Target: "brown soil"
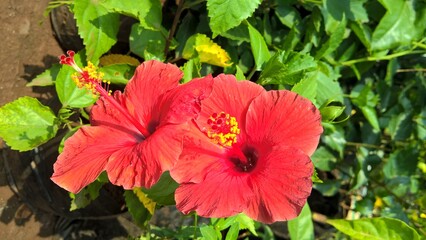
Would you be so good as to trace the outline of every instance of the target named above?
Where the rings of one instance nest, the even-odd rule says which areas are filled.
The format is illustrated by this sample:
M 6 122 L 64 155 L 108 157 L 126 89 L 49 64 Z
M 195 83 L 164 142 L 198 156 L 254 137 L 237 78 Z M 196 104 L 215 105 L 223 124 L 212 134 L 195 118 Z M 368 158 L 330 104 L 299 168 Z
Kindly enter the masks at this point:
M 24 158 L 29 155 L 8 150 L 0 138 L 0 239 L 4 240 L 13 239 L 124 239 L 131 235 L 136 236 L 140 231 L 130 222 L 128 214 L 119 214 L 115 217 L 100 217 L 95 214 L 94 219 L 82 219 L 70 218 L 59 214 L 52 209 L 63 197 L 55 195 L 58 189 L 52 189 L 50 183 L 44 183 L 47 187 L 47 192 L 54 196 L 49 202 L 42 202 L 43 198 L 46 194 L 46 189 L 40 188 L 29 192 L 25 185 L 20 184 L 19 171 L 25 171 Z M 50 104 L 55 101 L 55 95 L 52 87 L 26 87 L 27 83 L 54 63 L 58 62 L 57 58 L 63 51 L 54 36 L 49 18 L 42 15 L 50 0 L 5 0 L 0 5 L 0 27 L 2 34 L 0 53 L 0 106 L 1 106 L 22 96 L 30 96 L 38 98 L 45 104 Z M 40 206 L 50 205 L 50 209 L 45 207 Z M 30 185 L 37 186 L 33 181 Z M 61 206 L 66 210 L 67 205 Z M 43 177 L 48 180 L 48 175 Z

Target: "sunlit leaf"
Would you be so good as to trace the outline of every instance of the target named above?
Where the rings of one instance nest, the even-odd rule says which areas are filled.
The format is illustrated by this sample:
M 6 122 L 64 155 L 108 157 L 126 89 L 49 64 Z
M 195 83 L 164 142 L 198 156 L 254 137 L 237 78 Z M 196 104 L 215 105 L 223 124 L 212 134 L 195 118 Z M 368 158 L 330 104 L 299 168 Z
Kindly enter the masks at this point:
M 250 218 L 246 215 L 241 213 L 237 215 L 235 220 L 238 224 L 239 222 L 239 229 L 248 229 L 253 235 L 257 236 L 256 227 L 255 229 L 255 224 L 254 220 Z
M 317 64 L 314 59 L 310 56 L 305 54 L 289 51 L 290 52 L 280 51 L 275 54 L 265 65 L 264 69 L 261 74 L 259 78 L 258 83 L 262 85 L 271 84 L 286 84 L 293 85 L 297 83 L 306 77 L 307 73 L 317 70 Z
M 183 75 L 182 83 L 186 83 L 195 78 L 197 78 L 201 77 L 200 70 L 201 72 L 201 64 L 199 58 L 192 58 L 185 63 L 183 67 L 184 77 Z
M 248 27 L 250 39 L 250 43 L 252 51 L 256 65 L 256 70 L 261 70 L 263 66 L 263 64 L 269 60 L 271 56 L 270 55 L 268 48 L 264 39 L 262 35 L 252 26 L 248 23 Z
M 41 104 L 37 99 L 29 97 L 22 97 L 12 102 L 8 103 L 0 108 L 0 136 L 12 149 L 22 151 L 28 151 L 46 142 L 55 136 L 58 129 L 58 122 L 56 117 L 50 108 Z
M 309 205 L 306 203 L 298 217 L 287 222 L 287 224 L 291 240 L 292 239 L 296 239 L 313 240 L 314 238 L 314 228 L 311 211 Z
M 295 92 L 304 97 L 308 99 L 315 104 L 316 102 L 317 89 L 318 83 L 316 78 L 317 72 L 311 72 L 313 73 L 306 74 L 306 76 L 299 82 L 295 84 L 291 90 L 291 91 Z
M 387 10 L 386 14 L 383 17 L 375 29 L 372 36 L 372 44 L 371 46 L 373 51 L 377 51 L 389 49 L 397 47 L 403 45 L 408 45 L 415 38 L 417 34 L 417 30 L 415 26 L 416 13 L 413 8 L 412 2 L 403 0 L 378 0 Z
M 118 1 L 112 0 L 104 0 L 100 3 L 109 10 L 138 19 L 143 27 L 147 29 L 154 30 L 159 29 L 161 26 L 162 14 L 161 10 L 161 5 L 160 0 L 140 0 L 136 2 L 133 0 L 122 0 Z
M 209 25 L 213 33 L 213 38 L 220 34 L 227 31 L 232 28 L 238 26 L 244 20 L 251 16 L 252 14 L 262 1 L 258 0 L 249 0 L 251 1 L 243 0 L 207 0 L 208 15 L 210 19 Z
M 226 235 L 225 240 L 236 240 L 238 238 L 238 234 L 240 229 L 239 228 L 239 223 L 236 222 L 232 224 Z
M 101 3 L 101 1 L 82 0 L 78 1 L 75 1 L 72 9 L 75 16 L 79 34 L 82 38 L 86 49 L 86 55 L 88 60 L 97 63 L 98 59 L 112 47 L 116 43 L 119 26 L 119 14 L 108 11 Z
M 405 239 L 415 240 L 420 239 L 419 234 L 412 228 L 405 223 L 400 220 L 396 219 L 388 218 L 370 218 L 368 219 L 362 219 L 350 221 L 351 220 L 328 220 L 327 222 L 332 225 L 337 229 L 342 232 L 354 239 L 385 240 L 383 239 L 402 240 L 407 240 Z
M 221 239 L 221 235 L 219 235 L 217 233 L 213 226 L 205 225 L 204 225 L 200 227 L 200 229 L 201 233 L 204 238 L 205 239 Z M 220 236 L 220 238 L 218 237 Z

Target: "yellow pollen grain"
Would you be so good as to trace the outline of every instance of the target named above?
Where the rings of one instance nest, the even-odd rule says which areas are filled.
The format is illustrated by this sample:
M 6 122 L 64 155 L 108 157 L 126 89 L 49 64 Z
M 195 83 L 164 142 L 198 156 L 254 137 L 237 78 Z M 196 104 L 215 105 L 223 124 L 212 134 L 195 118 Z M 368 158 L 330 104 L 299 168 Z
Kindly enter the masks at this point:
M 78 88 L 84 88 L 88 90 L 93 96 L 93 97 L 97 97 L 99 94 L 96 89 L 97 86 L 102 82 L 107 82 L 106 80 L 102 80 L 102 79 L 104 75 L 102 72 L 97 72 L 97 68 L 94 64 L 89 61 L 87 66 L 82 69 L 82 72 L 78 72 L 74 73 L 71 77 L 73 81 L 74 81 Z
M 225 147 L 229 147 L 237 142 L 237 137 L 241 130 L 238 127 L 238 123 L 235 117 L 231 117 L 230 114 L 226 114 L 222 112 L 218 114 L 214 114 L 209 117 L 209 128 L 205 134 L 215 143 Z M 224 117 L 221 116 L 224 115 Z

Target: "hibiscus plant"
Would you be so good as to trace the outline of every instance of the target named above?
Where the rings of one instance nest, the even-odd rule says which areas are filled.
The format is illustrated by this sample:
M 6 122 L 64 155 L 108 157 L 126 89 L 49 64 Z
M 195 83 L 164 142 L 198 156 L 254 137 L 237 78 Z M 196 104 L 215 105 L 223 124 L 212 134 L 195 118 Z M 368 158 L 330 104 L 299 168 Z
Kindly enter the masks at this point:
M 295 239 L 334 238 L 419 239 L 426 234 L 426 161 L 426 74 L 426 2 L 419 0 L 181 0 L 171 1 L 149 0 L 74 0 L 70 1 L 52 1 L 48 10 L 64 5 L 73 13 L 80 38 L 84 44 L 84 49 L 71 49 L 58 58 L 58 63 L 31 81 L 28 86 L 54 85 L 62 107 L 57 113 L 34 98 L 23 97 L 0 108 L 0 135 L 13 150 L 29 151 L 49 141 L 60 131 L 65 132 L 53 170 L 52 181 L 71 194 L 71 210 L 82 209 L 97 197 L 99 189 L 106 183 L 122 188 L 126 207 L 136 224 L 146 231 L 139 239 L 245 239 L 251 238 L 272 239 L 276 237 Z M 174 205 L 179 213 L 194 217 L 193 225 L 161 230 L 149 221 L 158 209 Z M 127 52 L 114 52 L 123 16 L 132 19 Z M 286 225 L 288 230 L 280 235 L 269 225 L 276 222 Z

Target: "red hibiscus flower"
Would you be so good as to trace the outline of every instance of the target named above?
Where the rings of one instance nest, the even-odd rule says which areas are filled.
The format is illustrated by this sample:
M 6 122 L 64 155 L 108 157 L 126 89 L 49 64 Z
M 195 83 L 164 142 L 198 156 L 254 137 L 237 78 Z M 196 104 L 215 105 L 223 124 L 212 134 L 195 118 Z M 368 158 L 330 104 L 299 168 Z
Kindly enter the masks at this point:
M 309 157 L 315 152 L 322 130 L 320 113 L 310 101 L 290 91 L 266 91 L 257 84 L 247 81 L 236 81 L 232 75 L 219 75 L 214 81 L 212 94 L 203 103 L 199 118 L 192 125 L 192 129 L 184 139 L 184 149 L 177 163 L 170 171 L 171 175 L 180 185 L 175 193 L 177 208 L 185 214 L 195 210 L 202 217 L 227 217 L 240 213 L 244 213 L 255 220 L 266 223 L 291 219 L 297 217 L 311 192 L 312 184 L 313 165 Z
M 149 61 L 142 64 L 136 69 L 135 74 L 125 87 L 124 93 L 117 91 L 112 96 L 102 86 L 99 74 L 95 73 L 93 65 L 83 69 L 74 66 L 80 75 L 73 77 L 79 85 L 84 85 L 96 94 L 101 95 L 95 106 L 91 109 L 91 126 L 85 126 L 81 128 L 71 137 L 65 141 L 65 145 L 54 166 L 54 172 L 51 178 L 58 185 L 71 192 L 76 193 L 96 179 L 102 171 L 106 171 L 111 183 L 122 186 L 126 189 L 131 189 L 135 187 L 150 187 L 157 182 L 162 173 L 174 165 L 182 150 L 182 137 L 188 126 L 188 120 L 196 118 L 201 109 L 200 102 L 211 93 L 213 79 L 208 77 L 195 80 L 183 85 L 178 85 L 183 73 L 176 66 L 156 61 Z M 73 59 L 73 52 L 69 52 L 70 57 L 61 56 L 61 63 L 72 66 L 76 64 Z

